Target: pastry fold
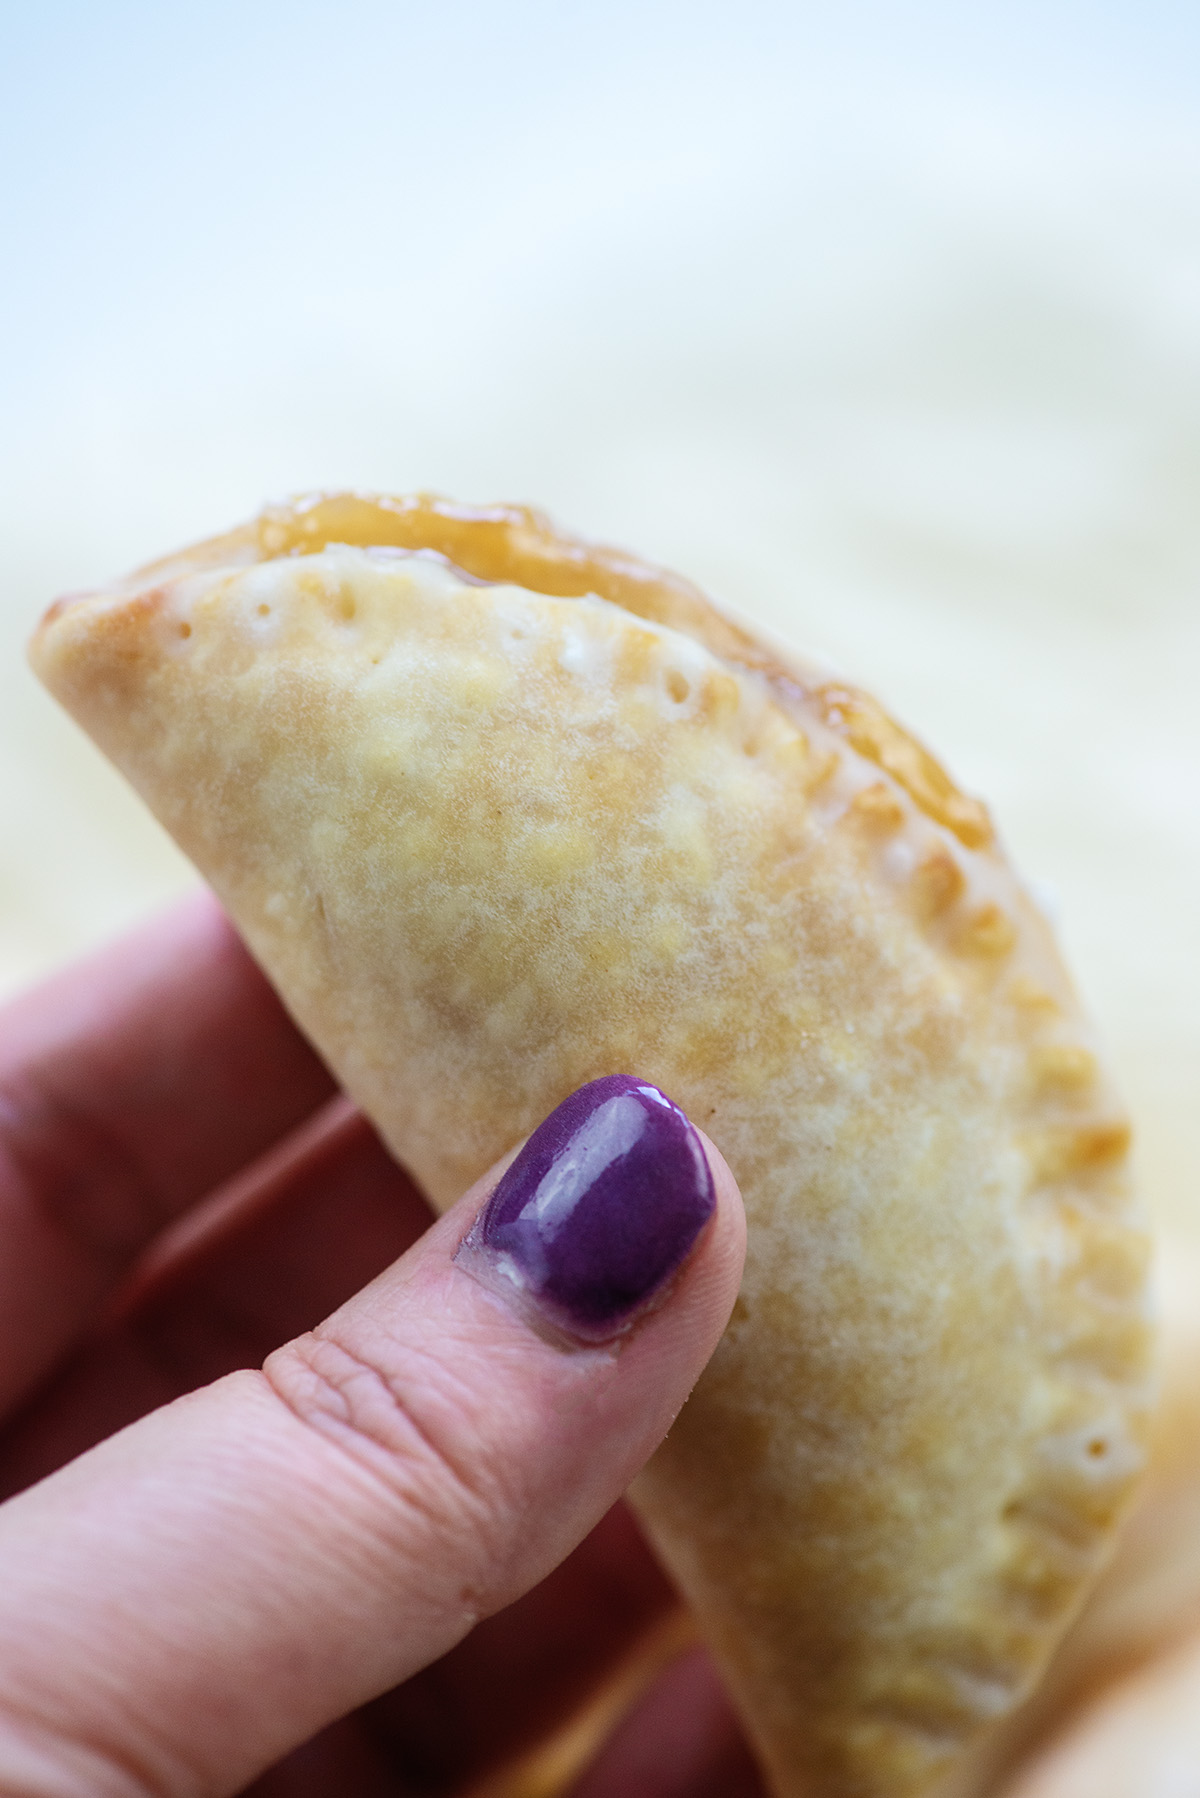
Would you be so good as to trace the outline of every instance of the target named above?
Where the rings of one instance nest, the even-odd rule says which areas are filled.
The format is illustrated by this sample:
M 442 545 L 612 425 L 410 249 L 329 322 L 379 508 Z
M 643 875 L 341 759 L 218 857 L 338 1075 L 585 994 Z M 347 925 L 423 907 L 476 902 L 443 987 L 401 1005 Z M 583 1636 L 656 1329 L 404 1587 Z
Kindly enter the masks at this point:
M 1096 1566 L 1140 1464 L 1146 1391 L 1145 1236 L 1126 1189 L 1127 1128 L 1045 924 L 998 850 L 988 815 L 866 694 L 755 642 L 679 578 L 563 537 L 524 509 L 326 494 L 269 511 L 252 525 L 51 610 L 32 648 L 37 672 L 131 780 L 213 886 L 300 1025 L 439 1207 L 446 1205 L 577 1085 L 604 1074 L 635 1073 L 664 1087 L 719 1144 L 743 1189 L 752 1232 L 744 1286 L 723 1344 L 633 1496 L 652 1536 L 721 1660 L 778 1798 L 894 1798 L 933 1790 L 965 1742 L 1024 1695 Z

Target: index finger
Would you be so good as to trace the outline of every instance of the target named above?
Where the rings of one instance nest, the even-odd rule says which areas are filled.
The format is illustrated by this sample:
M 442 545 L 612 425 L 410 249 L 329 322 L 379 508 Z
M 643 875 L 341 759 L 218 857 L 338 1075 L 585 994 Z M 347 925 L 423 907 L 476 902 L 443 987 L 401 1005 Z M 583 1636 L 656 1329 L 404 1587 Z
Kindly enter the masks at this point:
M 164 1225 L 301 1121 L 334 1090 L 332 1078 L 299 1033 L 211 895 L 201 893 L 0 1010 L 0 1413 L 38 1380 L 93 1318 L 111 1287 Z

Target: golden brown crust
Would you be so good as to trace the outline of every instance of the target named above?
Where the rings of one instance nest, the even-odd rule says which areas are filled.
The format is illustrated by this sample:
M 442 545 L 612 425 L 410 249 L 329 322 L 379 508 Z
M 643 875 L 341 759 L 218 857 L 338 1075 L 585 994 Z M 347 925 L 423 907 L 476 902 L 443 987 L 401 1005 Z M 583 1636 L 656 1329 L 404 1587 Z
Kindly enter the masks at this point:
M 1160 1389 L 1151 1432 L 1148 1472 L 1114 1554 L 1027 1702 L 966 1756 L 939 1798 L 998 1798 L 1020 1786 L 1022 1772 L 1083 1730 L 1095 1728 L 1105 1714 L 1124 1706 L 1130 1693 L 1167 1686 L 1175 1656 L 1200 1640 L 1200 1381 L 1200 1248 L 1178 1239 L 1160 1244 L 1158 1285 L 1161 1306 Z M 1145 1767 L 1159 1746 L 1177 1756 L 1179 1729 L 1195 1739 L 1200 1718 L 1185 1694 L 1174 1693 L 1158 1716 L 1139 1714 L 1140 1741 L 1131 1744 Z M 1103 1791 L 1142 1789 L 1138 1774 L 1126 1769 L 1114 1788 L 1098 1784 Z M 1090 1784 L 1071 1785 L 1070 1791 L 1096 1791 L 1097 1774 Z M 1147 1772 L 1145 1789 L 1159 1791 Z
M 729 664 L 765 675 L 785 711 L 798 702 L 816 709 L 825 723 L 893 777 L 927 814 L 953 831 L 970 848 L 990 842 L 992 827 L 982 803 L 961 793 L 935 759 L 868 695 L 840 681 L 804 680 L 796 666 L 724 618 L 691 582 L 622 551 L 568 537 L 532 508 L 507 504 L 473 508 L 426 494 L 400 498 L 356 493 L 314 493 L 287 504 L 267 508 L 258 524 L 258 545 L 264 557 L 312 553 L 332 543 L 431 549 L 472 576 L 559 597 L 600 596 L 639 617 L 682 631 Z
M 996 849 L 985 816 L 873 702 L 756 647 L 686 584 L 613 553 L 557 541 L 533 514 L 346 497 L 268 513 L 223 569 L 207 549 L 61 611 L 45 624 L 33 652 L 42 676 L 125 770 L 211 880 L 303 1026 L 439 1204 L 447 1202 L 582 1079 L 633 1070 L 664 1085 L 716 1139 L 739 1177 L 753 1228 L 745 1286 L 726 1338 L 636 1496 L 656 1540 L 716 1645 L 781 1796 L 907 1794 L 926 1790 L 973 1732 L 1013 1703 L 1039 1667 L 1103 1547 L 1138 1466 L 1145 1372 L 1144 1239 L 1125 1192 L 1126 1130 L 1046 928 Z M 438 561 L 361 546 L 383 517 L 394 550 L 435 550 L 477 580 L 517 574 L 522 585 L 471 585 Z

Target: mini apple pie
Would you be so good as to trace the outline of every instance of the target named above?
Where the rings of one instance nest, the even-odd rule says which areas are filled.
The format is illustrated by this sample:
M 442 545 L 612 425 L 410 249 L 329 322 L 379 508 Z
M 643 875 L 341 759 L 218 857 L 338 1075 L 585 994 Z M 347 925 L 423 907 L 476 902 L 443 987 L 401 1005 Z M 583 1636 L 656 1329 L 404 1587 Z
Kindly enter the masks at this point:
M 303 1029 L 438 1205 L 446 1205 L 574 1087 L 597 1076 L 632 1071 L 664 1087 L 717 1142 L 742 1185 L 752 1228 L 745 1284 L 725 1338 L 634 1500 L 722 1662 L 778 1798 L 883 1798 L 932 1790 L 963 1744 L 1022 1697 L 1073 1610 L 1141 1466 L 1146 1374 L 1145 1238 L 1126 1191 L 1127 1128 L 1044 922 L 999 851 L 987 812 L 864 692 L 758 644 L 678 577 L 561 536 L 528 510 L 342 494 L 313 496 L 50 612 L 33 645 L 38 673 L 133 782 L 212 884 Z

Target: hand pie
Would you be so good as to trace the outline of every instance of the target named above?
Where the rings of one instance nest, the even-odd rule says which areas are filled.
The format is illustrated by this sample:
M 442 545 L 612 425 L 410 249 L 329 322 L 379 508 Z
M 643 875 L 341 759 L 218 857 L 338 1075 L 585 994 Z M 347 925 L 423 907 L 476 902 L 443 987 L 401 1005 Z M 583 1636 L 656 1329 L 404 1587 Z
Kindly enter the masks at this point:
M 217 891 L 297 1020 L 437 1205 L 446 1205 L 575 1086 L 603 1074 L 635 1071 L 665 1088 L 719 1144 L 741 1183 L 752 1225 L 746 1280 L 726 1337 L 634 1499 L 721 1660 L 779 1798 L 883 1798 L 932 1790 L 965 1742 L 1026 1692 L 1096 1566 L 1140 1464 L 1145 1386 L 1144 1237 L 1125 1190 L 1127 1129 L 1045 925 L 998 850 L 988 815 L 865 693 L 760 646 L 678 577 L 557 535 L 533 512 L 319 494 L 49 612 L 32 649 L 43 680 L 129 777 Z

